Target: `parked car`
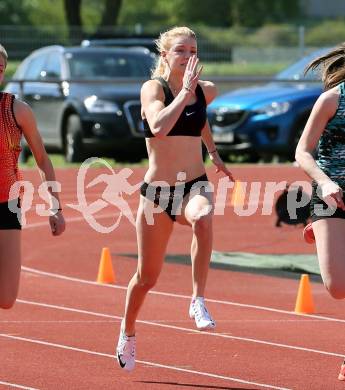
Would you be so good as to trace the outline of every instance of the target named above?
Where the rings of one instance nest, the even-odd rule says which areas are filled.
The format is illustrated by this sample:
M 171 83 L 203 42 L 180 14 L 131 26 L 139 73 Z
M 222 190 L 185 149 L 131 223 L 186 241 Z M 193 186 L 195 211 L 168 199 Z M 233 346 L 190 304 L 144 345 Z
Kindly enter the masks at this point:
M 261 158 L 270 159 L 277 154 L 280 158 L 293 160 L 296 146 L 299 138 L 315 102 L 322 91 L 322 86 L 317 72 L 309 72 L 305 77 L 304 72 L 306 65 L 314 59 L 329 50 L 325 48 L 313 52 L 306 56 L 276 75 L 274 81 L 262 86 L 257 86 L 238 89 L 221 95 L 212 102 L 207 110 L 215 142 L 219 151 L 223 158 L 227 158 L 229 154 L 236 155 L 247 155 L 250 161 L 255 161 Z
M 63 152 L 68 162 L 79 162 L 89 156 L 109 156 L 118 159 L 140 160 L 146 153 L 140 110 L 140 89 L 143 81 L 149 78 L 154 61 L 154 55 L 146 48 L 76 47 L 50 46 L 35 51 L 22 62 L 10 82 L 6 86 L 5 91 L 16 94 L 30 105 L 35 113 L 40 131 L 47 150 L 57 150 Z

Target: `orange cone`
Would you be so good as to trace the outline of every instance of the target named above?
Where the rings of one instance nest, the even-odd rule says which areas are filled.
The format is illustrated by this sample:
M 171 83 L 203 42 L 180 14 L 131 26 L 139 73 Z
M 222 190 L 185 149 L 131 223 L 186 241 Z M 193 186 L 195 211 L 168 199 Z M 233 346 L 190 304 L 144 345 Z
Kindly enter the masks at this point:
M 101 259 L 100 261 L 98 274 L 97 279 L 97 283 L 115 283 L 115 276 L 114 271 L 112 265 L 111 257 L 109 248 L 106 247 L 102 249 Z
M 304 273 L 301 277 L 298 292 L 295 308 L 295 312 L 299 314 L 311 314 L 315 312 L 314 305 L 312 297 L 311 288 L 309 280 L 309 275 Z
M 234 188 L 232 193 L 232 197 L 230 203 L 231 206 L 241 206 L 244 204 L 245 196 L 245 190 L 244 190 L 242 182 L 238 181 L 235 181 Z

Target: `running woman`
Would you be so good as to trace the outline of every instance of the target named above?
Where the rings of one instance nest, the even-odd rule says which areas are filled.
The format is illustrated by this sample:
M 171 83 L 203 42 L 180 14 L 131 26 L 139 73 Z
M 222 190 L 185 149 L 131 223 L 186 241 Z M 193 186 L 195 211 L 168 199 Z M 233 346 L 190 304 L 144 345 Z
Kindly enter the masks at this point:
M 202 156 L 202 141 L 205 145 L 211 159 L 217 169 L 233 180 L 232 176 L 218 155 L 207 119 L 206 106 L 216 97 L 216 89 L 213 83 L 199 79 L 202 70 L 197 55 L 197 40 L 194 32 L 187 27 L 176 27 L 161 34 L 156 42 L 160 56 L 151 80 L 144 83 L 141 92 L 142 116 L 144 125 L 149 164 L 141 190 L 140 202 L 136 222 L 138 249 L 138 267 L 128 286 L 125 309 L 116 353 L 119 364 L 124 369 L 130 371 L 135 367 L 135 324 L 140 309 L 149 290 L 155 285 L 162 268 L 168 242 L 175 222 L 190 226 L 193 234 L 191 246 L 192 276 L 192 296 L 188 315 L 195 320 L 196 327 L 201 330 L 211 329 L 215 328 L 215 322 L 206 307 L 204 298 L 208 271 L 212 248 L 212 227 L 213 205 L 212 189 L 206 174 Z
M 315 238 L 318 259 L 324 285 L 332 297 L 338 299 L 345 299 L 345 206 L 344 201 L 345 179 L 345 42 L 326 54 L 316 59 L 307 66 L 306 71 L 322 68 L 322 78 L 325 90 L 316 101 L 296 149 L 296 160 L 304 171 L 312 178 L 311 216 L 312 222 L 312 230 L 309 225 L 304 237 L 311 242 Z M 345 364 L 342 364 L 339 376 L 339 380 L 345 380 Z M 318 144 L 318 162 L 314 158 L 314 152 Z

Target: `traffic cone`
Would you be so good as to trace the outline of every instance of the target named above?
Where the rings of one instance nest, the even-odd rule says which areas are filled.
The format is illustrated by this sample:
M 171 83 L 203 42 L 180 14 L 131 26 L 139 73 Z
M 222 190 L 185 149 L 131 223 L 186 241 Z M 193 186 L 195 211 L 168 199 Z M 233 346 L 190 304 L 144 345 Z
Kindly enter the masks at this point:
M 109 248 L 105 247 L 102 250 L 101 256 L 98 273 L 97 279 L 97 283 L 115 283 L 115 276 L 114 271 L 112 265 L 111 257 Z
M 242 182 L 238 181 L 235 181 L 231 199 L 230 204 L 232 206 L 240 206 L 244 204 L 245 196 L 245 190 L 244 190 Z
M 295 309 L 295 313 L 302 314 L 311 314 L 315 312 L 314 305 L 312 297 L 311 288 L 309 280 L 309 275 L 307 274 L 302 274 L 301 277 L 296 302 Z

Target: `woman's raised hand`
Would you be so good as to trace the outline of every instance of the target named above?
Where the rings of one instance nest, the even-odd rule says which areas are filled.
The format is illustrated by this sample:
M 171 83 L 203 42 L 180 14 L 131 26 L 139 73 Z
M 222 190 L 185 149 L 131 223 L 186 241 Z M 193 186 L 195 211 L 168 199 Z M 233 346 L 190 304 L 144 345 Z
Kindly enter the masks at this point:
M 185 71 L 183 79 L 183 88 L 194 94 L 196 89 L 203 66 L 198 67 L 199 59 L 195 56 L 197 55 L 194 55 L 189 58 Z

